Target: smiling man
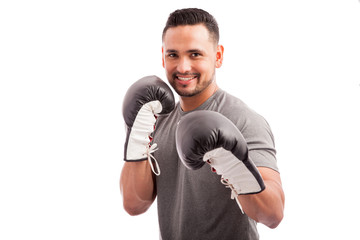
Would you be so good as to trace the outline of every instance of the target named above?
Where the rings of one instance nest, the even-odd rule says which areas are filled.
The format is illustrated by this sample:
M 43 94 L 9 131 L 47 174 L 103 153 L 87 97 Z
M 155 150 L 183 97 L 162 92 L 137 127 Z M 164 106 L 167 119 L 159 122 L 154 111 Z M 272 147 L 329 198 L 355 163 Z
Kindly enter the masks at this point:
M 207 11 L 191 8 L 174 11 L 170 16 L 163 31 L 162 62 L 168 81 L 180 98 L 180 102 L 166 115 L 157 115 L 164 109 L 164 99 L 156 100 L 161 102 L 162 107 L 155 107 L 150 111 L 149 130 L 155 121 L 153 114 L 157 114 L 156 126 L 151 144 L 160 148 L 154 152 L 154 146 L 150 150 L 142 149 L 143 157 L 153 152 L 162 173 L 153 175 L 150 157 L 130 160 L 125 157 L 126 162 L 123 167 L 120 184 L 125 210 L 132 215 L 141 214 L 147 210 L 157 197 L 160 232 L 160 239 L 259 239 L 256 223 L 260 222 L 271 228 L 277 227 L 283 218 L 284 198 L 279 171 L 277 166 L 273 135 L 269 126 L 265 119 L 247 106 L 244 102 L 219 88 L 216 81 L 216 69 L 222 66 L 224 47 L 219 44 L 219 30 L 215 19 Z M 160 88 L 165 92 L 168 100 L 171 91 Z M 194 159 L 190 156 L 201 156 Z M 149 86 L 152 80 L 148 79 Z M 154 92 L 159 93 L 157 88 Z
M 211 85 L 215 85 L 215 66 L 220 67 L 222 58 L 222 46 L 220 45 L 217 47 L 214 43 L 215 40 L 210 38 L 208 31 L 204 25 L 198 24 L 200 25 L 188 25 L 169 28 L 165 33 L 163 39 L 163 65 L 165 68 L 170 83 L 177 93 L 182 97 L 191 97 L 196 96 Z
M 164 29 L 163 34 L 163 67 L 165 68 L 167 77 L 171 85 L 181 98 L 184 111 L 192 110 L 197 107 L 217 90 L 215 68 L 221 68 L 223 56 L 223 46 L 217 44 L 219 37 L 219 31 L 214 18 L 212 23 L 214 32 L 210 32 L 204 24 L 186 24 L 187 21 L 191 22 L 191 18 L 184 18 L 184 23 L 177 25 L 177 21 L 170 22 L 176 16 L 170 16 L 168 23 Z M 187 106 L 191 108 L 189 110 Z M 191 101 L 186 103 L 186 101 Z

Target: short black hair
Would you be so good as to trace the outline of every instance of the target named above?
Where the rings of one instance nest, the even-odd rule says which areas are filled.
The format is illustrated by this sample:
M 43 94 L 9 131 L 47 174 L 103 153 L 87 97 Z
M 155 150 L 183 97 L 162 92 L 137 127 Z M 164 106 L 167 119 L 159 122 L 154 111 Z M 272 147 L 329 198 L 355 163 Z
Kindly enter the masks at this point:
M 206 11 L 201 9 L 195 8 L 187 8 L 183 9 L 179 9 L 170 14 L 167 21 L 162 34 L 162 38 L 164 38 L 166 32 L 169 28 L 178 26 L 191 25 L 204 24 L 208 30 L 211 37 L 212 36 L 216 44 L 218 44 L 220 36 L 219 35 L 219 28 L 216 19 L 210 14 Z

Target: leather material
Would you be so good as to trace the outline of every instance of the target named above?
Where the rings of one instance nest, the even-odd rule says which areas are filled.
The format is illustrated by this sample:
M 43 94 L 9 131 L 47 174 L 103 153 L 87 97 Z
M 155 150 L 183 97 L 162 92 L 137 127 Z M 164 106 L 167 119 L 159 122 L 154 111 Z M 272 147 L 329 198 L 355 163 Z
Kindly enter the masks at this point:
M 174 109 L 175 105 L 174 95 L 168 85 L 157 76 L 147 76 L 135 82 L 128 90 L 124 98 L 122 111 L 124 120 L 126 125 L 126 137 L 124 151 L 124 161 L 132 161 L 147 160 L 147 150 L 150 142 L 149 135 L 153 132 L 156 119 L 155 116 L 169 113 Z
M 186 114 L 179 122 L 176 131 L 176 145 L 179 156 L 184 165 L 188 168 L 194 170 L 201 168 L 210 157 L 210 153 L 217 149 L 223 149 L 229 151 L 232 155 L 232 157 L 227 156 L 224 161 L 233 161 L 238 162 L 239 169 L 247 169 L 259 186 L 259 188 L 254 188 L 253 193 L 262 191 L 265 187 L 261 176 L 253 162 L 249 159 L 247 145 L 246 141 L 236 126 L 228 119 L 220 113 L 206 110 L 200 110 Z M 235 179 L 234 176 L 225 176 Z M 225 171 L 230 173 L 229 169 Z M 218 160 L 217 163 L 221 165 Z M 244 168 L 240 166 L 246 166 Z
M 144 104 L 152 101 L 159 100 L 162 106 L 162 111 L 155 114 L 165 114 L 169 113 L 174 109 L 175 105 L 174 95 L 168 85 L 162 80 L 158 77 L 153 75 L 154 76 L 147 76 L 137 81 L 132 85 L 129 88 L 124 98 L 122 111 L 125 122 L 128 127 L 131 128 L 134 122 L 138 112 Z

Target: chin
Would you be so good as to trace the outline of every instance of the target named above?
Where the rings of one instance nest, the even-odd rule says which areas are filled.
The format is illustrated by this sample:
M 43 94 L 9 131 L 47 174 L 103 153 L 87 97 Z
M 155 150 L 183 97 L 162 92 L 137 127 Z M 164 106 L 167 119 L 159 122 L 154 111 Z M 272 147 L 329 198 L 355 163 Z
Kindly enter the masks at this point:
M 195 96 L 201 92 L 192 92 L 188 93 L 182 92 L 177 92 L 180 97 L 191 97 Z
M 197 95 L 201 93 L 204 89 L 198 89 L 196 88 L 191 90 L 189 89 L 181 89 L 177 87 L 173 89 L 177 92 L 177 93 L 179 96 L 184 97 L 192 97 Z

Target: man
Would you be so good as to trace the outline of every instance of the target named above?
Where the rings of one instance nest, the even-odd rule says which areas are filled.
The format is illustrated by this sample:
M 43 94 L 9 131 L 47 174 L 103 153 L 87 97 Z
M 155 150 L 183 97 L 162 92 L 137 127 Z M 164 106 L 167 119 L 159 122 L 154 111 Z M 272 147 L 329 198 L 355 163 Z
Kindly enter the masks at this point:
M 157 144 L 158 150 L 146 150 L 148 155 L 152 154 L 158 163 L 157 170 L 162 172 L 157 177 L 153 174 L 151 161 L 129 161 L 125 162 L 122 172 L 120 183 L 124 207 L 130 215 L 137 215 L 145 212 L 157 198 L 161 239 L 259 239 L 256 227 L 256 222 L 260 222 L 271 228 L 276 228 L 283 218 L 284 196 L 275 156 L 273 137 L 270 128 L 265 120 L 259 115 L 250 109 L 240 100 L 228 94 L 219 88 L 216 82 L 215 69 L 222 66 L 224 47 L 218 44 L 219 38 L 219 31 L 215 19 L 208 13 L 200 9 L 182 9 L 174 12 L 170 15 L 163 32 L 162 61 L 169 83 L 180 97 L 180 101 L 170 113 L 158 116 L 152 142 Z M 192 170 L 180 162 L 177 150 L 175 135 L 177 124 L 183 117 L 204 110 L 218 112 L 234 123 L 246 142 L 247 148 L 246 156 L 255 164 L 265 186 L 259 193 L 236 195 L 237 200 L 242 208 L 244 214 L 230 197 L 230 190 L 224 187 L 221 177 L 211 171 L 211 165 L 206 164 L 198 170 Z

